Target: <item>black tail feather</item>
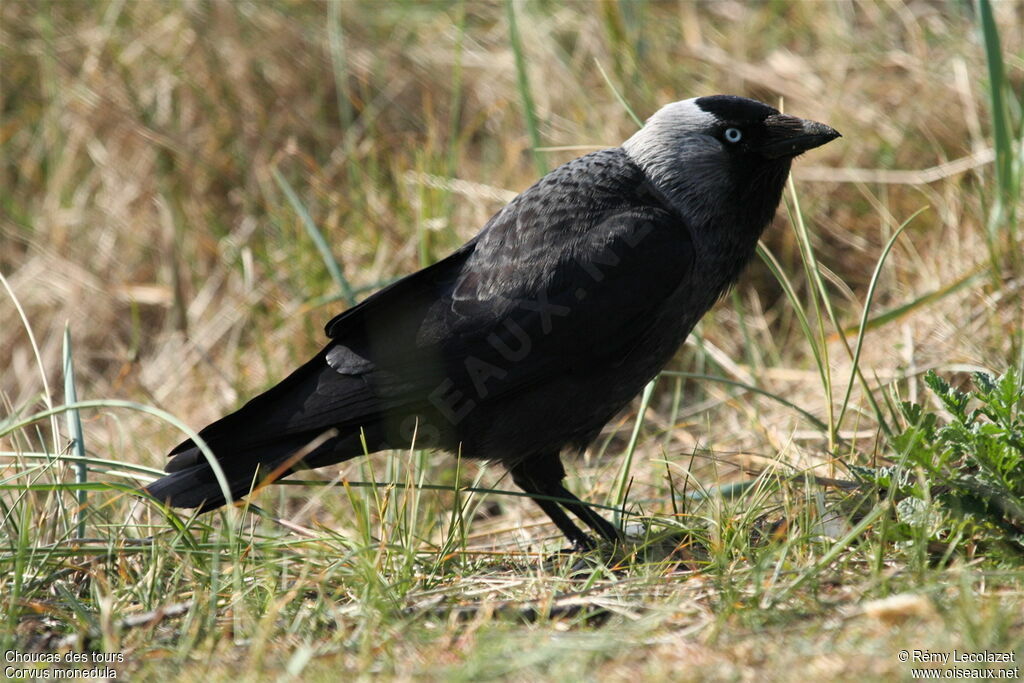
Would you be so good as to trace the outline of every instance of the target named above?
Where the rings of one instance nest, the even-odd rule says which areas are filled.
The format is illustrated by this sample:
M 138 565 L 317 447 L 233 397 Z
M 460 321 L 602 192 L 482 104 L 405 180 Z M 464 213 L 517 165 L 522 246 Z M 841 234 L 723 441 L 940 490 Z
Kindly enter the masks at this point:
M 219 508 L 226 503 L 224 492 L 213 471 L 208 465 L 195 465 L 168 475 L 144 487 L 144 492 L 156 499 L 172 507 L 191 508 L 198 508 L 201 513 Z M 256 483 L 255 477 L 256 473 L 255 467 L 252 479 L 246 483 L 242 478 L 227 481 L 232 500 L 239 500 L 251 491 L 251 487 Z
M 337 463 L 364 454 L 359 434 L 342 436 L 332 431 L 326 432 L 283 436 L 278 440 L 227 452 L 219 449 L 215 454 L 226 479 L 232 499 L 238 501 L 268 476 L 282 478 L 295 471 Z M 226 502 L 224 494 L 212 467 L 202 452 L 194 446 L 175 456 L 167 475 L 144 487 L 144 491 L 154 498 L 173 507 L 198 508 L 204 512 L 223 506 Z M 180 462 L 189 463 L 181 467 Z
M 325 362 L 325 349 L 279 384 L 253 399 L 236 411 L 210 424 L 199 432 L 223 471 L 233 500 L 244 497 L 260 479 L 274 473 L 282 477 L 296 469 L 327 465 L 363 454 L 359 431 L 369 435 L 378 432 L 372 416 L 375 399 L 362 378 L 339 374 Z M 225 505 L 225 495 L 206 457 L 192 440 L 185 440 L 172 450 L 166 468 L 167 475 L 145 487 L 145 493 L 174 507 L 197 508 L 204 512 Z M 370 418 L 363 423 L 363 413 L 351 410 L 355 406 L 369 408 Z M 301 452 L 302 464 L 288 462 Z
M 226 501 L 223 490 L 212 467 L 202 452 L 194 446 L 175 457 L 168 469 L 168 474 L 146 486 L 144 490 L 152 497 L 173 507 L 198 508 L 204 512 L 223 506 Z M 292 469 L 286 461 L 314 437 L 293 437 L 280 442 L 234 452 L 227 457 L 222 453 L 217 453 L 217 460 L 224 474 L 232 500 L 238 500 L 245 496 L 263 479 L 285 464 L 287 472 L 277 472 L 281 477 Z

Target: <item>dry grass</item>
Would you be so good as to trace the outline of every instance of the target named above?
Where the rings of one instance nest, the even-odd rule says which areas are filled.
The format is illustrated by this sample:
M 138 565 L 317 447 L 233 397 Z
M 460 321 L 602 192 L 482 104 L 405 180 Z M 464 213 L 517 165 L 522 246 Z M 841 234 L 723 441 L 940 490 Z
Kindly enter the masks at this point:
M 275 173 L 294 188 L 357 297 L 448 252 L 474 233 L 508 196 L 537 177 L 503 4 L 40 2 L 0 3 L 0 188 L 0 269 L 13 294 L 0 297 L 3 412 L 23 416 L 62 402 L 62 334 L 71 326 L 79 399 L 125 399 L 162 409 L 198 428 L 279 378 L 319 345 L 321 324 L 347 304 Z M 750 678 L 907 676 L 895 646 L 1006 649 L 1021 643 L 1019 582 L 1015 572 L 993 576 L 967 563 L 933 571 L 894 555 L 872 565 L 876 543 L 856 541 L 854 552 L 777 605 L 771 592 L 822 557 L 815 520 L 777 556 L 748 557 L 749 523 L 766 511 L 813 518 L 832 505 L 801 483 L 770 487 L 736 502 L 689 504 L 709 550 L 618 575 L 604 568 L 583 582 L 537 564 L 554 532 L 521 497 L 280 487 L 259 495 L 256 502 L 293 526 L 231 515 L 191 527 L 204 556 L 156 510 L 132 508 L 129 497 L 110 490 L 91 493 L 89 536 L 103 538 L 92 560 L 49 550 L 67 539 L 72 494 L 0 492 L 5 536 L 1 565 L 43 582 L 3 605 L 19 648 L 45 632 L 95 631 L 103 648 L 133 653 L 125 670 L 219 679 L 346 674 L 454 678 Z M 928 207 L 899 238 L 878 279 L 872 314 L 910 308 L 868 330 L 858 367 L 874 393 L 926 401 L 919 375 L 931 368 L 957 380 L 976 367 L 998 373 L 1023 359 L 1024 273 L 1004 245 L 1013 225 L 986 239 L 994 191 L 985 59 L 972 7 L 951 3 L 605 3 L 515 5 L 545 162 L 549 169 L 593 146 L 615 146 L 635 128 L 597 65 L 641 117 L 668 101 L 715 92 L 745 93 L 835 126 L 845 137 L 797 163 L 795 189 L 840 327 L 857 326 L 882 247 L 914 210 Z M 870 463 L 891 454 L 860 384 L 835 439 L 790 407 L 727 384 L 665 376 L 643 424 L 630 493 L 632 510 L 672 522 L 673 486 L 711 487 L 768 471 L 846 477 L 836 460 Z M 806 337 L 782 288 L 763 263 L 756 263 L 669 368 L 754 385 L 825 421 L 838 411 L 853 368 L 844 338 L 826 318 L 823 341 Z M 156 467 L 181 435 L 173 426 L 140 412 L 109 408 L 84 412 L 86 449 L 95 457 Z M 513 488 L 499 474 L 437 454 L 392 454 L 306 478 L 461 483 Z M 618 419 L 574 471 L 573 488 L 594 502 L 609 502 L 636 410 Z M 798 233 L 783 210 L 766 240 L 814 322 Z M 1011 91 L 1024 91 L 1024 5 L 1000 1 L 995 7 Z M 860 612 L 861 600 L 904 590 L 923 594 L 939 609 L 895 625 Z M 196 600 L 195 617 L 118 634 L 111 625 L 130 613 Z M 56 452 L 65 447 L 44 422 L 0 435 L 4 453 Z M 613 628 L 587 623 L 586 613 L 545 617 L 548 601 L 582 589 L 586 608 L 610 609 Z M 158 547 L 135 553 L 120 540 L 157 533 Z M 827 392 L 810 350 L 819 343 L 833 384 Z M 38 473 L 39 481 L 69 481 L 66 462 Z M 40 349 L 38 362 L 15 305 L 21 305 Z M 33 463 L 7 456 L 0 480 Z M 542 617 L 527 624 L 520 607 L 528 602 Z

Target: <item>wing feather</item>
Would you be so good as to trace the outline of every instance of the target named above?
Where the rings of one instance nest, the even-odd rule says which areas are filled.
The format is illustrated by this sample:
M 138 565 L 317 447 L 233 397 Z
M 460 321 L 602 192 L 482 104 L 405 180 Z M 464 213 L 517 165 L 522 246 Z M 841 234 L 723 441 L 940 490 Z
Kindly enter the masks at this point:
M 618 150 L 607 150 L 569 163 L 527 190 L 491 219 L 478 236 L 452 256 L 387 288 L 328 323 L 327 331 L 334 341 L 325 358 L 340 373 L 362 376 L 388 409 L 425 401 L 436 387 L 450 382 L 459 387 L 472 387 L 483 398 L 494 398 L 545 380 L 554 373 L 582 372 L 596 364 L 619 363 L 648 333 L 666 299 L 684 283 L 692 270 L 694 251 L 687 227 L 648 187 L 643 174 Z

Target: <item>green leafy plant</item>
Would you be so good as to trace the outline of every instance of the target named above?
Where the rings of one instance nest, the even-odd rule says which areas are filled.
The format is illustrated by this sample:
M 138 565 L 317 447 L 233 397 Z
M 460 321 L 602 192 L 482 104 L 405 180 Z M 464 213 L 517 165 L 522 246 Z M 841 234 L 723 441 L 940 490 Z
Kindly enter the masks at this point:
M 998 378 L 979 372 L 973 375 L 973 390 L 968 393 L 957 389 L 930 370 L 925 377 L 926 383 L 948 413 L 949 419 L 940 424 L 940 416 L 919 404 L 902 401 L 900 411 L 906 427 L 892 438 L 893 451 L 899 455 L 895 465 L 877 468 L 855 467 L 854 472 L 896 501 L 897 531 L 920 538 L 922 532 L 930 540 L 951 540 L 957 537 L 964 543 L 996 543 L 1013 549 L 1015 553 L 1024 553 L 1024 389 L 1019 372 L 1011 369 Z

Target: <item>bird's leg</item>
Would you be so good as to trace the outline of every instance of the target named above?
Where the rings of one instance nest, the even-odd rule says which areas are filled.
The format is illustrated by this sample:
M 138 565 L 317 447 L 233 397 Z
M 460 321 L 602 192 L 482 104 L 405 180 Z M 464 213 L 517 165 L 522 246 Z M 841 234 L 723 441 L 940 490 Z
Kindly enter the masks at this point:
M 563 499 L 560 503 L 594 531 L 607 541 L 615 543 L 621 540 L 621 536 L 613 525 L 597 513 L 589 506 L 568 490 L 560 483 L 549 488 L 549 495 Z
M 533 501 L 545 512 L 576 550 L 585 551 L 592 549 L 594 545 L 593 540 L 575 524 L 559 506 L 556 501 L 537 496 L 549 496 L 537 480 L 526 471 L 530 467 L 523 467 L 522 463 L 510 469 L 514 483 L 530 496 Z
M 595 546 L 592 538 L 578 527 L 559 506 L 556 502 L 548 499 L 532 498 L 556 525 L 570 542 L 572 551 L 585 552 L 592 550 Z
M 565 474 L 559 455 L 529 459 L 519 463 L 510 469 L 514 482 L 527 493 L 541 495 L 549 498 L 531 497 L 546 513 L 574 546 L 588 549 L 594 546 L 592 540 L 573 523 L 558 505 L 565 507 L 604 539 L 613 543 L 620 541 L 620 536 L 615 527 L 599 515 L 562 485 Z M 562 499 L 557 501 L 550 498 Z

